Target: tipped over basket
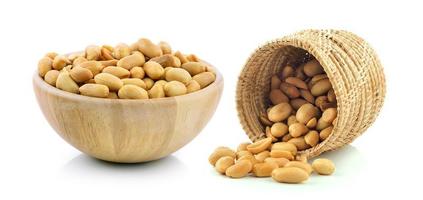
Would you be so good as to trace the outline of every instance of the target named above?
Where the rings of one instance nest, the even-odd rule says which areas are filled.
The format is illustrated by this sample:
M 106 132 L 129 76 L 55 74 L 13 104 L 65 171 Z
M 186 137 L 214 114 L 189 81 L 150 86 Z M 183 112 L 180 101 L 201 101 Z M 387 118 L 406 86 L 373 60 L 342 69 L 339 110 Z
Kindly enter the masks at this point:
M 333 126 L 333 131 L 327 138 L 316 146 L 299 152 L 309 158 L 317 156 L 325 151 L 334 150 L 350 143 L 364 132 L 374 121 L 382 107 L 385 95 L 385 78 L 381 64 L 375 52 L 363 39 L 348 31 L 336 30 L 305 30 L 267 43 L 256 50 L 248 60 L 240 74 L 237 87 L 237 110 L 242 125 L 252 142 L 265 137 L 265 127 L 260 121 L 259 116 L 264 113 L 269 105 L 268 97 L 271 77 L 287 65 L 294 65 L 314 57 L 323 67 L 332 85 L 337 100 L 337 119 Z

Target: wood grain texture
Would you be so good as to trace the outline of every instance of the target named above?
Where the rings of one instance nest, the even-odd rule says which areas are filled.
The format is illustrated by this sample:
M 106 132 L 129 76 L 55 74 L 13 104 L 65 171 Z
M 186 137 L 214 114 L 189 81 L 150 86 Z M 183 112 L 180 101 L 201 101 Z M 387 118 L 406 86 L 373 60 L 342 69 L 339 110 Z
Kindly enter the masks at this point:
M 181 96 L 156 99 L 137 100 L 117 99 L 104 99 L 84 96 L 65 92 L 49 85 L 35 72 L 33 79 L 33 87 L 40 107 L 45 117 L 57 133 L 70 144 L 79 150 L 89 155 L 106 161 L 128 163 L 144 162 L 162 158 L 178 150 L 192 140 L 202 130 L 214 113 L 219 101 L 223 88 L 223 79 L 220 73 L 216 71 L 216 81 L 200 91 Z

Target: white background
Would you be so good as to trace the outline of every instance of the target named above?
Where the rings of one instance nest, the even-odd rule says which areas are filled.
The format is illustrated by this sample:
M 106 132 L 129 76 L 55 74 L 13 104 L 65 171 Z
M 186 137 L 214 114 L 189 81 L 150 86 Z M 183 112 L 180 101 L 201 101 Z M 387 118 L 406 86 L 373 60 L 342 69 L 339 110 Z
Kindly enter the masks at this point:
M 343 199 L 378 197 L 395 197 L 421 199 L 422 166 L 421 162 L 423 134 L 422 129 L 423 112 L 421 100 L 423 67 L 421 63 L 423 42 L 423 32 L 421 28 L 422 6 L 416 3 L 401 1 L 397 3 L 361 1 L 259 1 L 255 2 L 215 1 L 122 1 L 16 1 L 0 2 L 0 79 L 1 83 L 0 114 L 0 199 L 127 199 L 181 199 L 224 199 L 304 197 L 308 198 Z M 255 48 L 267 41 L 305 28 L 329 28 L 346 29 L 363 37 L 376 49 L 384 66 L 387 80 L 387 97 L 380 116 L 364 135 L 343 149 L 322 155 L 333 159 L 337 167 L 335 175 L 327 177 L 312 176 L 307 183 L 299 185 L 278 184 L 270 179 L 249 178 L 234 180 L 218 175 L 208 163 L 207 158 L 214 148 L 221 145 L 234 147 L 247 138 L 240 126 L 235 109 L 235 88 L 238 75 L 247 58 Z M 63 141 L 47 123 L 37 105 L 32 89 L 31 79 L 39 59 L 48 51 L 65 53 L 83 49 L 87 44 L 115 44 L 119 42 L 133 42 L 140 37 L 148 37 L 155 41 L 164 40 L 169 42 L 173 48 L 188 53 L 194 53 L 218 67 L 225 79 L 225 89 L 216 113 L 204 130 L 190 143 L 169 157 L 155 162 L 133 165 L 117 165 L 98 161 L 84 155 Z

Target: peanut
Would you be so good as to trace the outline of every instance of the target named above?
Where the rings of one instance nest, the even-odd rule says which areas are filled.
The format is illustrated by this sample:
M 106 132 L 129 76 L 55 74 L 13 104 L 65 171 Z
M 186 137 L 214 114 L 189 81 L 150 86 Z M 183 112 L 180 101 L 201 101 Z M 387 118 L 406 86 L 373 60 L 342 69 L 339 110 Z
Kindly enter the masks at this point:
M 307 124 L 312 118 L 316 117 L 317 113 L 317 110 L 312 104 L 309 103 L 302 105 L 297 111 L 296 115 L 296 119 L 300 122 L 304 124 Z
M 317 81 L 312 87 L 311 90 L 312 95 L 317 96 L 319 96 L 328 92 L 332 87 L 331 83 L 330 82 L 328 78 Z
M 158 80 L 160 81 L 156 81 L 153 86 L 158 85 L 159 85 L 163 86 L 167 84 L 168 82 L 164 80 Z
M 337 116 L 337 110 L 334 108 L 327 108 L 322 114 L 321 118 L 318 120 L 317 125 L 317 130 L 322 130 L 327 127 L 330 126 Z
M 190 54 L 186 56 L 187 60 L 191 62 L 200 62 L 200 60 L 197 56 L 193 54 Z
M 305 100 L 300 98 L 297 98 L 293 99 L 289 102 L 294 110 L 297 110 L 302 106 L 308 103 L 309 102 Z
M 62 90 L 69 92 L 78 94 L 79 92 L 79 87 L 75 81 L 71 78 L 68 71 L 65 70 L 60 72 L 56 81 L 56 87 Z
M 149 39 L 142 38 L 138 40 L 138 50 L 143 54 L 150 58 L 158 57 L 159 56 L 163 55 L 162 48 L 161 50 L 160 46 L 156 45 L 149 40 Z
M 180 68 L 170 68 L 166 73 L 165 77 L 167 81 L 178 81 L 183 83 L 186 84 L 192 79 L 191 75 L 185 70 Z
M 264 162 L 264 160 L 268 157 L 270 157 L 270 152 L 266 150 L 266 151 L 261 152 L 255 155 L 256 160 L 259 162 Z
M 150 61 L 154 61 L 160 64 L 161 66 L 166 67 L 174 67 L 178 68 L 181 67 L 181 61 L 175 56 L 169 54 L 165 54 L 167 55 L 164 55 L 150 59 Z
M 301 89 L 300 92 L 300 96 L 304 99 L 310 103 L 314 104 L 313 103 L 315 102 L 315 98 L 314 97 L 309 90 L 307 90 Z
M 93 78 L 93 74 L 92 73 L 89 69 L 77 66 L 71 69 L 69 73 L 73 80 L 79 83 L 80 83 L 84 82 Z
M 112 60 L 115 58 L 112 56 L 112 52 L 110 51 L 111 50 L 105 47 L 102 47 L 101 50 L 101 59 L 106 60 Z
M 278 104 L 273 107 L 269 110 L 268 117 L 269 120 L 273 122 L 280 122 L 284 120 L 290 115 L 292 110 L 291 106 L 287 103 L 283 102 L 283 103 Z
M 288 162 L 285 166 L 286 167 L 296 167 L 302 169 L 308 173 L 310 175 L 313 171 L 313 169 L 311 165 L 307 163 L 298 161 L 292 161 Z
M 38 72 L 41 77 L 44 77 L 47 73 L 48 71 L 52 70 L 52 66 L 53 60 L 49 57 L 43 57 L 38 63 Z
M 131 51 L 128 45 L 121 43 L 119 44 L 114 48 L 113 53 L 114 58 L 119 59 L 121 59 L 125 57 L 130 55 Z
M 289 102 L 289 99 L 281 90 L 277 89 L 272 89 L 270 93 L 269 94 L 269 98 L 273 105 L 277 105 L 277 104 L 285 102 Z
M 156 80 L 160 79 L 163 76 L 164 72 L 164 68 L 158 63 L 153 61 L 149 61 L 144 64 L 143 68 L 145 72 L 151 79 Z
M 273 124 L 270 130 L 271 134 L 275 137 L 281 137 L 288 133 L 288 126 L 286 124 L 279 122 Z
M 89 60 L 98 60 L 100 58 L 101 52 L 101 47 L 93 45 L 89 45 L 91 46 L 87 46 L 85 50 L 86 58 Z
M 196 81 L 194 80 L 190 80 L 186 85 L 187 89 L 187 93 L 190 93 L 200 90 L 201 88 L 200 84 Z
M 130 73 L 131 72 L 126 69 L 121 67 L 109 66 L 107 67 L 106 67 L 101 71 L 104 73 L 108 73 L 113 75 L 121 79 L 125 78 L 129 78 L 130 74 Z
M 275 158 L 285 158 L 289 160 L 294 160 L 294 156 L 290 151 L 282 150 L 272 150 L 270 153 L 270 157 Z
M 217 147 L 214 152 L 210 155 L 208 159 L 210 164 L 213 166 L 215 166 L 216 162 L 222 157 L 227 156 L 229 156 L 233 158 L 236 158 L 236 155 L 234 151 L 226 147 Z
M 175 56 L 180 60 L 182 64 L 189 62 L 189 61 L 180 51 L 176 51 L 174 54 L 174 56 Z
M 109 87 L 110 91 L 118 91 L 123 85 L 123 81 L 117 77 L 111 74 L 105 73 L 99 73 L 101 74 L 97 74 L 94 78 L 95 82 L 98 84 L 107 85 L 105 86 Z
M 247 154 L 245 155 L 244 155 L 239 158 L 238 157 L 238 161 L 245 160 L 249 161 L 252 165 L 252 166 L 260 162 L 251 154 L 252 155 Z
M 66 65 L 70 63 L 71 62 L 67 59 L 68 58 L 62 55 L 60 55 L 55 57 L 52 63 L 52 68 L 54 69 L 59 70 L 63 69 Z
M 264 163 L 258 163 L 253 166 L 253 174 L 258 177 L 270 177 L 272 173 L 273 170 L 279 167 L 277 163 L 275 162 L 266 162 Z
M 304 72 L 307 76 L 312 77 L 316 75 L 324 73 L 324 71 L 322 67 L 318 61 L 314 59 L 308 62 L 304 65 Z
M 226 169 L 226 176 L 233 178 L 240 178 L 246 176 L 252 169 L 252 165 L 250 161 L 246 160 L 240 160 L 242 161 L 238 161 L 233 165 L 231 166 Z
M 215 74 L 211 72 L 204 72 L 197 74 L 191 78 L 194 80 L 200 85 L 201 89 L 206 87 L 215 81 Z
M 271 134 L 271 128 L 267 126 L 265 129 L 265 134 L 267 138 L 271 138 L 272 142 L 272 143 L 278 141 L 278 138 L 277 138 Z
M 207 65 L 203 63 L 199 62 L 187 62 L 183 64 L 182 65 L 181 67 L 190 73 L 191 76 L 194 76 L 203 72 L 206 72 L 206 67 Z
M 300 78 L 294 77 L 287 77 L 285 80 L 285 82 L 290 84 L 300 89 L 304 89 L 307 90 L 308 88 L 307 84 L 302 80 Z
M 272 142 L 270 138 L 265 138 L 267 139 L 262 139 L 255 142 L 247 146 L 247 150 L 254 154 L 260 153 L 260 152 L 264 151 L 270 147 L 271 143 Z
M 102 64 L 100 62 L 96 61 L 85 61 L 87 62 L 83 62 L 77 65 L 76 66 L 76 67 L 80 67 L 85 68 L 91 71 L 93 75 L 94 76 L 95 76 L 100 73 L 103 68 Z
M 134 85 L 140 87 L 144 89 L 146 89 L 146 85 L 143 80 L 142 80 L 138 78 L 125 78 L 120 80 L 122 81 L 124 85 Z
M 164 91 L 167 97 L 171 97 L 176 96 L 183 95 L 187 93 L 187 90 L 186 86 L 182 83 L 177 81 L 170 81 L 164 85 Z
M 274 143 L 271 148 L 272 152 L 274 150 L 282 150 L 291 152 L 292 155 L 296 155 L 297 153 L 297 148 L 294 144 L 286 142 L 276 142 L 278 143 Z
M 148 95 L 147 91 L 140 87 L 133 85 L 124 85 L 119 89 L 118 94 L 119 98 L 126 99 L 148 99 Z
M 250 152 L 246 150 L 240 150 L 242 151 L 237 151 L 236 154 L 236 158 L 238 158 L 238 159 L 246 155 L 251 155 L 252 156 L 254 155 Z
M 311 129 L 316 127 L 317 123 L 317 119 L 315 118 L 313 118 L 309 120 L 306 124 L 307 128 Z
M 279 167 L 283 167 L 289 162 L 291 162 L 288 159 L 284 158 L 275 158 L 269 157 L 265 159 L 264 162 L 275 162 L 278 166 Z
M 138 67 L 142 66 L 145 62 L 145 58 L 143 54 L 138 52 L 136 52 L 132 54 L 121 59 L 117 62 L 117 67 L 121 67 L 127 69 L 127 70 L 131 70 L 134 67 Z
M 219 158 L 216 163 L 215 166 L 216 171 L 218 171 L 220 173 L 224 174 L 229 167 L 235 164 L 234 158 L 230 156 L 224 156 L 220 158 Z
M 47 83 L 53 86 L 57 85 L 56 84 L 56 82 L 60 72 L 56 70 L 51 70 L 49 71 L 45 74 L 44 79 Z
M 300 92 L 295 86 L 285 82 L 282 82 L 280 86 L 280 90 L 285 93 L 288 97 L 292 99 L 293 98 L 298 98 L 300 96 Z
M 317 158 L 319 159 L 314 160 L 312 164 L 312 166 L 313 170 L 317 172 L 318 174 L 323 175 L 331 175 L 335 170 L 335 166 L 333 162 L 331 160 L 322 158 Z
M 305 170 L 295 167 L 284 167 L 282 168 L 278 168 L 273 170 L 271 175 L 274 180 L 278 182 L 287 183 L 300 183 L 307 180 L 309 176 L 307 172 Z
M 58 54 L 59 53 L 53 52 L 49 52 L 45 54 L 45 57 L 48 57 L 53 60 Z
M 79 88 L 79 92 L 83 95 L 87 96 L 98 97 L 103 98 L 108 97 L 109 93 L 109 89 L 107 86 L 99 84 L 95 84 L 89 83 L 90 84 L 85 84 Z
M 149 90 L 148 91 L 149 97 L 152 98 L 161 98 L 165 97 L 165 93 L 163 87 L 163 85 L 156 85 L 156 84 Z
M 300 123 L 295 123 L 289 126 L 289 132 L 291 136 L 295 138 L 298 137 L 299 137 L 307 133 L 308 131 L 308 129 L 304 124 Z
M 318 144 L 319 140 L 319 133 L 317 131 L 313 130 L 312 130 L 308 132 L 304 137 L 305 142 L 312 147 L 316 146 Z
M 171 46 L 166 42 L 162 41 L 160 42 L 158 43 L 160 44 L 158 44 L 161 49 L 162 50 L 163 54 L 171 54 L 172 52 Z
M 154 84 L 154 81 L 150 78 L 144 78 L 141 80 L 143 80 L 146 85 L 146 86 L 148 90 L 151 89 Z
M 321 141 L 322 141 L 329 137 L 329 136 L 332 132 L 333 128 L 333 126 L 330 126 L 320 131 L 319 136 Z
M 130 77 L 133 78 L 138 78 L 143 79 L 145 76 L 145 72 L 143 68 L 141 67 L 133 67 L 130 71 Z
M 104 60 L 98 61 L 104 69 L 104 67 L 112 66 L 116 66 L 118 62 L 119 61 L 114 59 L 112 60 Z
M 247 146 L 252 143 L 246 142 L 243 143 L 239 144 L 237 148 L 237 151 L 246 151 L 247 150 Z
M 287 141 L 289 143 L 290 143 L 294 144 L 297 148 L 297 149 L 301 151 L 306 149 L 310 147 L 305 141 L 303 137 L 298 137 L 296 138 L 292 138 Z

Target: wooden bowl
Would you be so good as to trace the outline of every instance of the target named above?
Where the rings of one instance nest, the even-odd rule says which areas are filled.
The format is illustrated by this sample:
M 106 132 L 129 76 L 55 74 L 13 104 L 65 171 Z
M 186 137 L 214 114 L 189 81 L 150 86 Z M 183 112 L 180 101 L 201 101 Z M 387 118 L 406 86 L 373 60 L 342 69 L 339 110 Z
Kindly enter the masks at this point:
M 117 99 L 106 99 L 84 96 L 63 91 L 48 84 L 36 73 L 33 78 L 33 85 L 37 100 L 44 115 L 50 124 L 59 135 L 70 144 L 82 152 L 99 159 L 113 162 L 130 163 L 144 162 L 162 158 L 178 150 L 192 140 L 202 130 L 214 113 L 219 101 L 223 88 L 223 79 L 220 73 L 216 70 L 216 79 L 214 83 L 199 91 L 181 96 L 156 99 L 137 100 Z

